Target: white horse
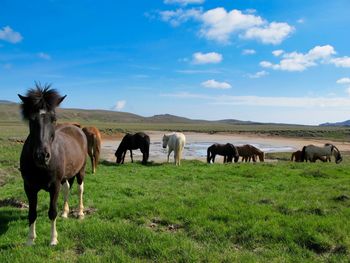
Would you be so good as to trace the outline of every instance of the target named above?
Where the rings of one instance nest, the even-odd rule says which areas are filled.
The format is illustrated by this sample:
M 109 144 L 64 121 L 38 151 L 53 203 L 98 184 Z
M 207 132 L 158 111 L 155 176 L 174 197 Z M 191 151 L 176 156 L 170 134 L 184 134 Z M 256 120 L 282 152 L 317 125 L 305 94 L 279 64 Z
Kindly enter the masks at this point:
M 186 140 L 185 135 L 182 133 L 175 132 L 175 133 L 168 134 L 164 134 L 162 141 L 163 141 L 163 148 L 166 148 L 168 145 L 168 149 L 167 162 L 169 162 L 169 156 L 173 150 L 174 152 L 174 161 L 175 165 L 180 165 L 180 161 L 182 156 L 182 152 L 184 148 Z
M 302 152 L 302 161 L 306 160 L 307 163 L 307 161 L 314 162 L 318 159 L 322 159 L 322 158 L 326 157 L 326 160 L 330 160 L 331 156 L 333 155 L 337 164 L 341 162 L 342 158 L 339 150 L 334 145 L 330 144 L 326 144 L 322 147 L 320 147 L 312 145 L 304 146 Z

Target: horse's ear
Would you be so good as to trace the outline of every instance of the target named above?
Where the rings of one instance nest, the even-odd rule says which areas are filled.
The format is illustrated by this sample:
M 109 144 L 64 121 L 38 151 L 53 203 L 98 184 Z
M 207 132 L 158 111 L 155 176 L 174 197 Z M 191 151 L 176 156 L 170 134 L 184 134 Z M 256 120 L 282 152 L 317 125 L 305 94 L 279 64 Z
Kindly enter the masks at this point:
M 66 97 L 67 95 L 64 96 L 58 99 L 57 106 L 59 106 Z
M 23 96 L 19 94 L 18 95 L 18 96 L 24 104 L 25 103 L 26 103 L 28 99 L 28 97 Z

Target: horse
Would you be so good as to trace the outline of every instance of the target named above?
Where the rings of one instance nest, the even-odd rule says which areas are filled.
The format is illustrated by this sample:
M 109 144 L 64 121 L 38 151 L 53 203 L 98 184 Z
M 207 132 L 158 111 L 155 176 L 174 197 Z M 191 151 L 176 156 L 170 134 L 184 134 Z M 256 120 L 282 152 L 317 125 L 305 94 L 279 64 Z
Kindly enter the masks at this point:
M 320 147 L 312 145 L 304 146 L 302 150 L 302 160 L 308 162 L 306 161 L 314 162 L 318 159 L 322 158 L 326 158 L 326 161 L 331 159 L 332 154 L 335 158 L 336 165 L 337 164 L 338 164 L 342 161 L 342 157 L 337 147 L 331 144 L 326 144 L 322 147 Z
M 55 109 L 59 106 L 66 96 L 61 97 L 58 92 L 49 85 L 42 86 L 36 83 L 34 88 L 28 90 L 26 96 L 18 95 L 22 102 L 21 107 L 23 118 L 29 122 L 29 133 L 22 150 L 20 158 L 20 169 L 24 184 L 24 189 L 29 202 L 29 211 L 28 215 L 29 227 L 29 232 L 27 245 L 33 245 L 36 238 L 37 195 L 40 190 L 44 190 L 50 193 L 50 203 L 48 216 L 51 221 L 51 236 L 50 245 L 56 245 L 58 244 L 56 227 L 57 207 L 57 202 L 62 182 L 64 193 L 64 209 L 62 217 L 67 217 L 69 212 L 68 200 L 69 190 L 69 182 L 73 181 L 77 177 L 79 197 L 79 218 L 84 219 L 83 194 L 87 147 L 87 140 L 82 130 L 75 126 L 71 125 L 60 125 L 56 128 L 56 116 Z
M 175 133 L 168 134 L 164 134 L 162 140 L 162 145 L 164 149 L 168 147 L 167 162 L 169 162 L 169 155 L 170 155 L 173 150 L 174 152 L 174 162 L 176 166 L 179 166 L 180 164 L 181 159 L 183 150 L 186 142 L 186 139 L 184 134 L 179 132 L 173 132 Z
M 299 162 L 303 162 L 302 157 L 302 151 L 298 150 L 298 151 L 293 152 L 291 156 L 291 161 L 294 162 L 292 161 Z
M 116 158 L 116 163 L 120 164 L 124 164 L 125 156 L 128 149 L 133 163 L 133 159 L 132 150 L 140 149 L 143 155 L 142 164 L 146 165 L 149 157 L 150 139 L 148 135 L 142 132 L 139 132 L 135 134 L 131 134 L 127 133 L 123 138 L 116 152 L 115 153 Z
M 88 147 L 88 154 L 91 160 L 92 170 L 93 175 L 96 171 L 96 168 L 99 162 L 100 153 L 101 147 L 101 135 L 99 130 L 95 127 L 83 127 L 82 130 L 85 134 L 87 139 Z
M 215 162 L 215 158 L 217 154 L 223 156 L 224 156 L 224 163 L 232 162 L 233 157 L 235 160 L 239 158 L 239 155 L 237 150 L 235 146 L 230 143 L 224 144 L 218 144 L 216 143 L 207 148 L 207 163 L 213 163 Z
M 291 158 L 292 163 L 293 161 L 298 162 L 304 162 L 304 160 L 302 158 L 302 151 L 298 150 L 298 151 L 292 153 Z M 317 160 L 319 160 L 323 162 L 325 162 L 330 161 L 330 157 L 328 158 L 327 158 L 323 156 L 319 156 L 315 158 L 315 162 Z
M 260 162 L 264 162 L 264 152 L 253 146 L 248 144 L 241 146 L 236 146 L 237 149 L 239 154 L 242 158 L 242 162 L 245 161 L 245 162 L 249 161 L 249 163 L 252 158 L 253 162 L 256 162 L 256 156 L 258 156 L 260 161 Z M 235 160 L 236 163 L 238 160 L 237 158 L 237 161 Z

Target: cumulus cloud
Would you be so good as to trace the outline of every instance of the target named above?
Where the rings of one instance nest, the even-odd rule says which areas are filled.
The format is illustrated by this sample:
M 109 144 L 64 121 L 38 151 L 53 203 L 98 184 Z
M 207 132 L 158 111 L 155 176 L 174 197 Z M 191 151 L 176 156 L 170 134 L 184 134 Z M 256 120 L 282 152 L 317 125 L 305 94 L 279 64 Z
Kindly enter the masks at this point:
M 184 6 L 192 4 L 201 4 L 205 2 L 205 0 L 164 0 L 164 3 L 167 4 L 179 4 Z
M 344 78 L 342 78 L 336 81 L 337 84 L 350 84 L 350 78 L 346 77 Z
M 209 80 L 208 80 L 201 83 L 202 86 L 206 88 L 219 89 L 230 89 L 232 87 L 229 83 L 225 82 L 220 82 L 213 79 Z
M 223 60 L 223 56 L 221 54 L 214 52 L 212 52 L 206 53 L 197 52 L 193 54 L 193 60 L 192 60 L 194 64 L 215 64 L 219 63 Z
M 343 57 L 333 58 L 331 61 L 332 65 L 333 64 L 337 67 L 342 67 L 346 68 L 350 67 L 350 57 L 344 56 L 346 57 Z
M 23 38 L 19 32 L 14 31 L 11 27 L 7 26 L 6 26 L 1 29 L 0 30 L 0 40 L 3 40 L 12 43 L 17 43 L 21 42 Z
M 196 9 L 194 8 L 185 10 L 185 9 L 180 8 L 176 10 L 170 10 L 162 11 L 159 13 L 162 20 L 169 23 L 174 27 L 176 27 L 185 22 L 186 22 L 191 19 L 199 19 L 200 15 L 201 15 L 202 11 L 201 9 Z
M 256 72 L 255 74 L 248 74 L 248 77 L 254 79 L 260 78 L 265 76 L 269 75 L 269 72 L 263 70 L 263 71 Z
M 294 27 L 293 27 L 286 23 L 281 23 L 274 22 L 262 27 L 253 27 L 249 29 L 243 34 L 243 38 L 250 39 L 255 39 L 265 44 L 272 44 L 276 45 L 281 43 L 284 40 L 295 30 Z
M 254 39 L 266 44 L 279 44 L 284 40 L 294 31 L 294 27 L 282 22 L 269 22 L 253 12 L 247 11 L 243 12 L 240 10 L 234 9 L 229 11 L 221 7 L 220 7 L 204 11 L 200 8 L 194 9 L 182 9 L 163 11 L 160 12 L 160 16 L 163 21 L 169 22 L 172 26 L 177 26 L 190 20 L 193 20 L 199 22 L 201 27 L 199 33 L 199 35 L 209 40 L 217 41 L 224 44 L 228 44 L 232 36 L 237 35 L 244 39 Z
M 117 101 L 115 105 L 112 109 L 117 111 L 121 111 L 125 106 L 126 105 L 126 101 L 124 100 L 119 100 L 121 101 Z
M 253 49 L 244 49 L 242 52 L 243 55 L 252 55 L 256 54 L 256 51 Z
M 275 50 L 271 53 L 275 56 L 278 57 L 284 53 L 284 50 Z
M 38 53 L 38 57 L 46 60 L 50 60 L 51 58 L 52 57 L 48 54 L 43 52 L 39 52 L 41 53 Z
M 330 61 L 332 55 L 336 54 L 335 49 L 330 45 L 325 45 L 323 46 L 317 46 L 313 48 L 306 53 L 305 54 L 296 52 L 288 53 L 282 53 L 282 58 L 280 62 L 276 64 L 274 64 L 268 61 L 264 61 L 260 62 L 260 66 L 266 68 L 270 68 L 275 70 L 290 71 L 298 71 L 300 72 L 305 70 L 310 67 L 318 65 L 318 63 L 323 62 L 325 63 Z

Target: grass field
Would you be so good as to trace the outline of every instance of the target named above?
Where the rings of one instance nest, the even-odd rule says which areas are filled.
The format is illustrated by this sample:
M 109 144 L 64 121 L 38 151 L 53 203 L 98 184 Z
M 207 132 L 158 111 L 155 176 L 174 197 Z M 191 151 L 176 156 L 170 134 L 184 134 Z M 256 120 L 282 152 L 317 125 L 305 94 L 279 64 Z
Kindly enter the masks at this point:
M 287 162 L 247 164 L 210 165 L 196 161 L 184 161 L 180 168 L 169 164 L 152 164 L 145 167 L 138 163 L 116 166 L 111 163 L 101 162 L 96 175 L 90 174 L 89 164 L 85 184 L 84 204 L 90 212 L 82 222 L 73 217 L 65 220 L 59 217 L 57 224 L 59 243 L 57 247 L 49 247 L 50 222 L 47 216 L 48 208 L 48 194 L 42 191 L 39 196 L 36 246 L 25 247 L 28 230 L 27 223 L 27 209 L 20 209 L 7 206 L 0 207 L 0 262 L 348 262 L 350 254 L 350 158 L 346 156 L 342 164 L 326 163 L 293 163 Z M 0 200 L 11 197 L 27 203 L 20 175 L 17 169 L 21 145 L 5 137 L 14 135 L 5 131 L 0 143 L 1 158 L 0 163 Z M 70 205 L 73 210 L 78 207 L 77 185 L 73 185 Z M 63 204 L 61 197 L 59 203 L 60 212 Z

